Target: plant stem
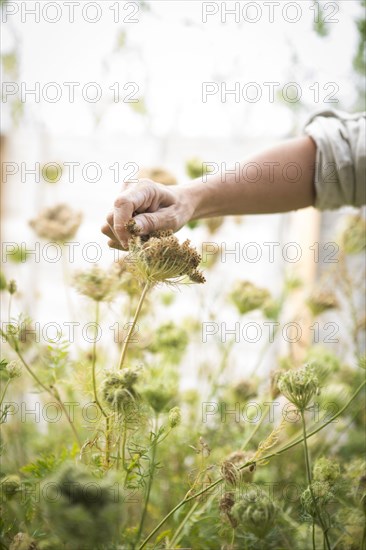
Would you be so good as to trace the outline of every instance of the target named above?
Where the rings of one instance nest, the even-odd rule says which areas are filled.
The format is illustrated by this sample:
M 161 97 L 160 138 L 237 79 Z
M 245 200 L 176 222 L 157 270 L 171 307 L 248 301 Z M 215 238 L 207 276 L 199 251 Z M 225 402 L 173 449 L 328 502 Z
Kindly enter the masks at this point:
M 311 473 L 309 457 L 307 444 L 306 437 L 306 427 L 304 415 L 303 411 L 300 412 L 301 415 L 303 435 L 304 450 L 306 469 L 306 473 L 308 485 L 311 493 L 312 498 L 314 505 L 316 505 L 315 500 L 311 486 L 312 481 L 311 478 Z M 312 542 L 313 550 L 317 549 L 316 548 L 315 537 L 315 522 L 313 517 L 312 520 Z
M 123 420 L 123 431 L 121 447 L 122 453 L 122 466 L 126 471 L 126 457 L 125 459 L 126 452 L 126 448 L 127 432 L 127 428 L 125 420 Z
M 1 328 L 0 333 L 4 337 L 15 352 L 19 358 L 25 368 L 30 375 L 43 390 L 57 400 L 58 403 L 63 411 L 72 430 L 79 446 L 81 449 L 82 445 L 81 440 L 73 423 L 56 389 L 48 387 L 44 384 L 41 381 L 33 371 L 24 358 L 22 354 L 19 349 L 18 344 L 13 335 L 12 339 L 13 341 L 11 345 L 7 336 Z
M 173 537 L 169 542 L 169 544 L 172 548 L 176 546 L 176 545 L 179 541 L 179 536 L 185 525 L 200 503 L 198 499 L 193 505 L 187 514 L 183 519 L 178 527 L 175 532 Z
M 6 392 L 8 387 L 10 383 L 10 378 L 6 381 L 5 387 L 0 400 L 0 410 L 2 405 L 2 404 L 5 397 Z
M 17 354 L 23 365 L 31 376 L 41 388 L 57 400 L 58 403 L 65 414 L 67 420 L 73 432 L 78 444 L 81 449 L 82 443 L 80 438 L 74 425 L 60 397 L 56 388 L 49 388 L 43 384 L 27 363 L 19 350 L 18 346 L 16 342 L 14 342 L 14 350 Z
M 326 526 L 324 526 L 320 511 L 317 505 L 316 499 L 312 487 L 312 482 L 309 455 L 307 443 L 306 424 L 305 420 L 304 411 L 300 411 L 301 418 L 302 422 L 303 436 L 304 449 L 306 468 L 307 477 L 309 488 L 315 509 L 316 514 L 318 518 L 321 529 L 322 529 L 327 550 L 331 550 L 330 542 L 329 541 Z M 315 522 L 313 517 L 312 530 L 312 539 L 313 549 L 315 550 Z
M 96 381 L 96 356 L 97 358 L 96 349 L 96 334 L 95 334 L 92 351 L 92 378 L 93 390 L 94 400 L 101 412 L 104 417 L 107 418 L 107 414 L 104 410 L 98 398 L 97 392 Z M 98 328 L 99 322 L 99 303 L 100 302 L 96 301 L 95 323 Z
M 127 350 L 130 339 L 133 332 L 135 328 L 137 320 L 139 315 L 145 298 L 148 291 L 150 287 L 150 283 L 146 282 L 141 295 L 134 317 L 132 322 L 129 328 L 126 339 L 124 341 L 122 348 L 119 364 L 119 369 L 122 369 Z
M 195 494 L 193 495 L 184 497 L 159 523 L 150 533 L 137 550 L 142 550 L 150 540 L 172 515 L 179 509 L 188 502 L 200 496 L 220 484 L 224 478 L 220 478 L 214 482 Z M 348 407 L 357 396 L 366 384 L 364 380 L 355 391 L 346 404 L 334 415 L 321 426 L 306 434 L 306 439 L 311 437 L 323 429 L 341 415 Z M 303 441 L 303 436 L 300 439 L 288 444 L 276 451 L 269 454 L 261 458 L 261 460 L 267 460 L 273 457 L 281 454 L 294 447 Z M 254 463 L 249 460 L 239 469 L 243 469 Z
M 261 418 L 257 423 L 255 428 L 254 429 L 248 437 L 243 443 L 241 447 L 241 450 L 246 450 L 246 448 L 249 443 L 257 432 L 262 424 L 264 420 L 264 413 Z M 268 405 L 265 405 L 266 408 L 268 408 Z
M 8 321 L 10 324 L 11 320 L 11 312 L 12 298 L 12 294 L 9 294 L 8 312 Z
M 99 400 L 97 392 L 96 380 L 96 376 L 97 342 L 97 331 L 99 326 L 100 308 L 99 301 L 96 301 L 95 318 L 96 329 L 96 333 L 94 338 L 92 352 L 92 374 L 93 394 L 95 402 L 105 419 L 106 428 L 105 429 L 105 436 L 106 440 L 105 447 L 105 462 L 107 467 L 109 467 L 110 457 L 110 421 L 109 417 L 105 411 Z
M 158 440 L 157 431 L 158 433 L 158 413 L 155 418 L 154 437 L 154 441 L 152 446 L 151 457 L 150 469 L 149 473 L 148 484 L 146 492 L 144 506 L 137 535 L 136 541 L 138 542 L 141 536 L 149 502 L 151 489 L 152 485 L 155 468 L 155 464 L 156 452 Z

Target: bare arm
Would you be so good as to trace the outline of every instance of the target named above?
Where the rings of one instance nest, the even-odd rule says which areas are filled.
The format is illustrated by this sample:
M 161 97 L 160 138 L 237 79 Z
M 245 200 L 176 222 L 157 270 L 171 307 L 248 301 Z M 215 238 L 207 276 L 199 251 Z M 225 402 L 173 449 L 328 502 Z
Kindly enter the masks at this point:
M 109 245 L 116 248 L 126 247 L 129 236 L 124 227 L 133 215 L 140 228 L 141 235 L 148 234 L 155 230 L 168 229 L 177 230 L 190 220 L 217 216 L 284 212 L 298 209 L 313 205 L 315 200 L 314 176 L 316 152 L 316 145 L 310 137 L 301 137 L 283 143 L 271 149 L 251 157 L 242 163 L 235 173 L 224 172 L 210 175 L 205 182 L 200 179 L 175 187 L 168 187 L 146 180 L 141 180 L 138 184 L 127 186 L 116 199 L 113 211 L 107 216 L 107 223 L 101 230 L 110 238 Z

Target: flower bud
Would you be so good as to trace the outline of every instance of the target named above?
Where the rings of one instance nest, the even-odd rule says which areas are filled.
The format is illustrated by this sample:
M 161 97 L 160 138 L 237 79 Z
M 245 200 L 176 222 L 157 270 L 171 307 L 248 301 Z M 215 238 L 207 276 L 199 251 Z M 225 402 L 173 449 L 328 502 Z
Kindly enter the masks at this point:
M 179 407 L 174 407 L 169 411 L 168 415 L 168 419 L 170 427 L 173 428 L 177 426 L 181 423 L 181 411 Z

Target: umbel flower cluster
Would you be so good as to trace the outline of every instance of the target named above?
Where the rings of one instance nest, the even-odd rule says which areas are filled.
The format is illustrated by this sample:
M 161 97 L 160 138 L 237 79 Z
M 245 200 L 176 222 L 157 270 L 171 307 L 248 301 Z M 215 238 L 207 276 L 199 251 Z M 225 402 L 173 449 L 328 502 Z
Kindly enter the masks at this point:
M 113 294 L 116 288 L 117 283 L 116 278 L 114 273 L 108 272 L 102 269 L 98 265 L 94 265 L 91 269 L 84 271 L 80 271 L 75 274 L 73 282 L 74 286 L 79 293 L 97 302 L 108 300 Z
M 312 293 L 308 300 L 308 306 L 314 316 L 319 315 L 328 310 L 334 309 L 339 306 L 338 301 L 334 293 L 330 291 L 319 290 Z
M 102 392 L 103 398 L 107 405 L 114 411 L 120 413 L 127 412 L 129 408 L 135 404 L 138 396 L 135 386 L 138 380 L 140 372 L 140 369 L 136 367 L 127 367 L 120 371 L 111 371 L 107 373 L 102 385 Z
M 82 221 L 82 216 L 81 212 L 77 212 L 72 209 L 66 204 L 60 204 L 53 207 L 45 208 L 39 213 L 38 217 L 30 221 L 29 224 L 34 230 L 38 237 L 61 243 L 69 240 L 75 237 L 77 231 Z
M 205 279 L 202 274 L 198 269 L 201 260 L 201 256 L 197 252 L 191 245 L 188 239 L 181 244 L 171 230 L 151 233 L 146 239 L 136 235 L 136 223 L 132 220 L 126 225 L 126 229 L 133 235 L 129 241 L 129 254 L 126 260 L 129 271 L 139 280 L 144 283 L 148 283 L 152 285 L 159 283 L 173 284 L 176 283 L 183 283 L 187 278 L 194 283 L 204 283 Z
M 64 541 L 70 544 L 69 548 L 95 548 L 102 544 L 110 544 L 117 534 L 121 518 L 121 505 L 113 489 L 114 479 L 107 476 L 102 479 L 93 477 L 84 466 L 71 464 L 65 465 L 46 486 L 42 492 L 44 513 L 55 532 Z
M 231 509 L 230 513 L 235 523 L 254 535 L 260 539 L 264 539 L 274 526 L 277 514 L 277 507 L 269 497 L 263 493 L 259 496 L 253 492 L 236 502 Z
M 238 281 L 235 285 L 231 293 L 230 297 L 240 313 L 243 315 L 249 312 L 263 307 L 271 298 L 269 291 L 267 289 L 261 288 L 248 281 Z
M 278 383 L 278 387 L 281 393 L 300 411 L 304 411 L 314 396 L 319 393 L 319 382 L 313 366 L 308 364 L 298 369 L 287 371 L 279 377 Z

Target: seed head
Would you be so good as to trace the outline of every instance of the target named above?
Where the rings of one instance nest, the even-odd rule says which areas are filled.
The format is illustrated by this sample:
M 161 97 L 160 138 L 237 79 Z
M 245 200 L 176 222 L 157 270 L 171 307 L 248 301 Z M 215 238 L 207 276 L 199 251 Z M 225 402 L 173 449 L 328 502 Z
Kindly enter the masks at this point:
M 151 234 L 146 240 L 138 236 L 133 236 L 129 241 L 129 254 L 126 260 L 129 271 L 139 280 L 144 283 L 156 284 L 161 283 L 171 284 L 183 283 L 187 277 L 194 283 L 204 283 L 205 280 L 201 272 L 197 269 L 201 260 L 200 256 L 194 248 L 190 246 L 190 241 L 187 240 L 181 244 L 172 231 L 160 231 Z M 125 227 L 134 235 L 136 231 L 135 225 L 130 221 Z
M 16 281 L 12 279 L 9 283 L 8 286 L 8 291 L 10 295 L 11 295 L 15 294 L 17 290 L 17 286 Z
M 316 460 L 313 467 L 313 477 L 314 481 L 325 482 L 332 484 L 339 479 L 340 475 L 340 468 L 338 463 L 325 457 L 321 457 Z
M 231 511 L 233 518 L 246 530 L 253 534 L 260 539 L 264 539 L 274 526 L 275 524 L 277 513 L 277 508 L 273 502 L 264 494 L 258 495 L 254 492 L 249 494 L 235 503 Z
M 110 408 L 116 412 L 120 413 L 127 412 L 129 407 L 135 404 L 138 397 L 138 395 L 134 387 L 140 375 L 140 369 L 136 367 L 129 367 L 119 371 L 111 371 L 107 372 L 101 388 L 103 399 Z
M 2 478 L 1 483 L 1 491 L 5 498 L 10 498 L 16 494 L 21 488 L 21 480 L 19 476 L 15 475 L 9 475 L 4 478 Z
M 66 204 L 60 204 L 53 207 L 47 208 L 41 211 L 37 217 L 29 222 L 30 225 L 34 230 L 38 237 L 48 239 L 59 243 L 63 243 L 75 237 L 77 231 L 82 221 L 82 214 L 73 210 Z
M 251 464 L 247 467 L 243 469 L 244 464 L 251 460 L 253 456 L 252 454 L 240 450 L 232 452 L 228 457 L 227 461 L 233 464 L 236 468 L 240 475 L 240 482 L 249 482 L 252 480 L 255 469 L 255 464 Z
M 230 297 L 237 308 L 242 315 L 259 308 L 263 307 L 270 297 L 270 293 L 265 289 L 256 286 L 252 283 L 248 281 L 238 281 L 235 285 Z
M 143 396 L 148 403 L 156 413 L 160 413 L 167 409 L 167 408 L 176 395 L 176 389 L 171 386 L 158 381 L 152 381 L 148 386 L 144 388 L 143 392 Z
M 20 377 L 22 373 L 22 368 L 18 361 L 14 360 L 13 360 L 6 365 L 6 370 L 8 375 L 10 379 L 14 379 Z
M 169 186 L 177 184 L 177 180 L 175 176 L 171 173 L 165 169 L 160 167 L 155 167 L 151 168 L 142 168 L 138 173 L 138 179 L 142 179 L 146 178 L 158 183 Z
M 334 495 L 331 490 L 330 483 L 323 481 L 313 481 L 311 485 L 311 490 L 309 486 L 301 495 L 300 499 L 305 513 L 314 518 L 316 518 L 318 514 L 317 508 L 323 516 L 325 507 L 329 501 L 334 499 Z
M 46 491 L 41 492 L 43 498 L 42 503 L 44 513 L 50 525 L 61 539 L 73 548 L 94 548 L 104 545 L 109 546 L 118 533 L 121 519 L 121 508 L 120 499 L 115 499 L 115 492 L 113 488 L 116 480 L 110 473 L 102 479 L 93 477 L 84 466 L 71 464 L 66 464 L 50 481 L 46 479 L 45 484 Z
M 315 373 L 313 366 L 309 365 L 307 365 L 295 370 L 289 370 L 280 376 L 278 382 L 278 387 L 280 391 L 289 401 L 295 405 L 298 410 L 304 411 L 314 396 L 314 395 L 319 393 L 319 386 L 318 379 Z
M 40 548 L 39 547 L 36 541 L 30 536 L 26 533 L 20 532 L 16 534 L 9 547 L 9 550 L 37 550 Z
M 114 273 L 103 270 L 98 265 L 93 265 L 93 267 L 86 271 L 80 271 L 75 274 L 74 279 L 74 286 L 79 293 L 97 302 L 105 301 L 111 298 L 116 289 L 117 281 Z
M 231 511 L 235 503 L 235 498 L 233 493 L 231 492 L 225 492 L 221 498 L 219 502 L 219 507 L 220 511 L 229 522 L 232 527 L 236 528 L 238 524 L 237 520 L 232 517 Z
M 169 411 L 168 416 L 168 421 L 171 428 L 173 428 L 177 426 L 181 423 L 181 409 L 178 407 L 174 407 Z
M 334 293 L 330 291 L 315 291 L 310 297 L 307 302 L 308 306 L 312 312 L 313 316 L 317 316 L 328 310 L 338 308 L 339 306 L 338 301 Z

